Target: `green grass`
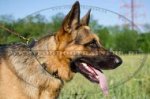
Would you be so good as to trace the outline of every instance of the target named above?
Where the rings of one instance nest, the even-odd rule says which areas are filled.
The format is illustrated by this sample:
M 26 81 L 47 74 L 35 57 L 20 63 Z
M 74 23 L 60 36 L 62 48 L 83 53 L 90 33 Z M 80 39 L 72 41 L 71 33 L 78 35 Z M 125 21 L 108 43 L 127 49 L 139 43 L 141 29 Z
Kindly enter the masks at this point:
M 108 79 L 109 85 L 109 95 L 108 97 L 104 97 L 98 85 L 93 83 L 92 83 L 79 74 L 76 74 L 73 80 L 72 81 L 67 83 L 62 90 L 60 95 L 59 98 L 60 99 L 150 99 L 150 61 L 150 57 L 148 57 L 142 68 L 140 68 L 140 67 L 142 61 L 145 56 L 146 55 L 121 55 L 122 59 L 123 59 L 123 63 L 121 66 L 114 70 L 104 71 Z M 141 69 L 136 73 L 137 74 L 133 76 L 134 72 L 139 68 Z M 129 81 L 126 81 L 127 79 Z M 124 83 L 125 80 L 126 82 Z

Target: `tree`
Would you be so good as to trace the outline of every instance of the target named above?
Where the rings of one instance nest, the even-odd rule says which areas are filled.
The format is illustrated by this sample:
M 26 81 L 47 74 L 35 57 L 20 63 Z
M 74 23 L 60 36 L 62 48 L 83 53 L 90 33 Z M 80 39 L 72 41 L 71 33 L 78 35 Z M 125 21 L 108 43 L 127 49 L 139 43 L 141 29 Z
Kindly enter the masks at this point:
M 149 53 L 150 51 L 150 33 L 144 33 L 140 34 L 140 36 L 138 40 L 138 46 L 141 51 L 145 53 Z
M 111 35 L 110 35 L 108 30 L 105 26 L 104 28 L 97 30 L 97 33 L 100 39 L 100 41 L 103 45 L 104 46 L 107 48 L 110 48 L 111 43 L 110 45 L 111 42 L 109 41 L 111 37 Z
M 137 43 L 138 37 L 138 33 L 135 31 L 134 31 L 127 29 L 123 29 L 121 32 L 116 35 L 116 37 L 115 41 L 116 39 L 115 44 L 116 44 L 115 49 L 121 51 L 125 52 L 123 53 L 128 53 L 130 51 L 137 51 L 138 49 Z
M 52 15 L 52 20 L 49 25 L 50 30 L 51 32 L 55 32 L 61 27 L 64 16 L 64 14 L 63 13 L 59 13 L 57 14 L 53 16 Z

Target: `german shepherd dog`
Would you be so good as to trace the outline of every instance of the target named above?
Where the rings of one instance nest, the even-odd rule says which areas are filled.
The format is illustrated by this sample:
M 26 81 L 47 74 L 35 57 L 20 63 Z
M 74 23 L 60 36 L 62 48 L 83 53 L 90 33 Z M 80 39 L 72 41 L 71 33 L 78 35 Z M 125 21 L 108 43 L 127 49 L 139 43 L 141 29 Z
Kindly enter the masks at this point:
M 63 21 L 62 25 L 58 31 L 53 35 L 48 35 L 42 38 L 35 42 L 32 46 L 28 46 L 24 44 L 15 44 L 1 45 L 0 48 L 0 99 L 56 99 L 59 95 L 60 90 L 65 82 L 71 80 L 74 74 L 78 72 L 85 76 L 88 79 L 93 82 L 99 83 L 100 86 L 103 92 L 106 94 L 108 93 L 107 83 L 104 75 L 101 70 L 104 69 L 113 69 L 119 66 L 122 62 L 120 57 L 105 49 L 99 41 L 99 38 L 93 33 L 88 25 L 90 17 L 90 9 L 88 12 L 80 21 L 80 5 L 77 0 L 70 11 L 66 16 Z M 54 52 L 53 54 L 50 52 Z

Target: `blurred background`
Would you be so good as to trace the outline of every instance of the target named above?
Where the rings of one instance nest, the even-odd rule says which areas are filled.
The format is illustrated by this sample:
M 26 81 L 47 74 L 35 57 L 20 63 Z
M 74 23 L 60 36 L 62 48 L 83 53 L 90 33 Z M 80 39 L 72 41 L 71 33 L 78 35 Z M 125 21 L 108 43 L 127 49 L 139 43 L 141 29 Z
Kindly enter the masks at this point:
M 81 17 L 90 9 L 92 9 L 90 22 L 90 26 L 92 30 L 100 37 L 101 41 L 106 48 L 112 51 L 121 56 L 123 60 L 123 64 L 118 68 L 114 70 L 104 71 L 107 76 L 109 82 L 110 92 L 110 99 L 150 99 L 150 68 L 149 70 L 150 65 L 149 61 L 150 61 L 149 55 L 150 51 L 150 11 L 149 13 L 150 5 L 150 0 L 107 0 L 103 1 L 99 0 L 79 0 L 81 5 Z M 59 28 L 64 17 L 67 14 L 75 0 L 41 0 L 0 0 L 0 44 L 8 43 L 21 42 L 27 43 L 19 38 L 11 34 L 1 27 L 5 27 L 27 38 L 32 38 L 37 39 L 45 35 L 56 32 Z M 60 94 L 59 99 L 103 99 L 107 98 L 103 96 L 101 91 L 97 84 L 92 83 L 79 74 L 77 74 L 72 81 L 65 85 Z

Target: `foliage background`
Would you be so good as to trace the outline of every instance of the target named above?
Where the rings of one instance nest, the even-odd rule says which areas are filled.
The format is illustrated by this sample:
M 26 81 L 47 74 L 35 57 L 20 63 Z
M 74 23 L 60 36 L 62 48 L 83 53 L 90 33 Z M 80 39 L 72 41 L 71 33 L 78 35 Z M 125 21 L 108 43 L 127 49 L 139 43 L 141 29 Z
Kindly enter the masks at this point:
M 100 37 L 101 41 L 105 47 L 110 49 L 111 50 L 120 50 L 124 53 L 128 53 L 131 51 L 146 53 L 150 52 L 150 32 L 139 33 L 139 31 L 134 30 L 134 31 L 129 29 L 128 26 L 105 26 L 100 25 L 97 23 L 98 21 L 92 18 L 91 19 L 90 26 L 93 31 Z M 53 16 L 52 15 L 51 21 L 45 17 L 39 14 L 32 16 L 27 17 L 23 19 L 19 19 L 15 20 L 14 21 L 13 16 L 5 15 L 0 16 L 0 23 L 9 29 L 13 31 L 17 32 L 21 35 L 27 38 L 32 38 L 30 37 L 37 39 L 37 38 L 47 34 L 56 32 L 56 30 L 58 30 L 61 25 L 61 22 L 64 17 L 65 16 L 61 13 L 59 13 Z M 7 43 L 18 42 L 21 40 L 1 28 L 0 31 L 0 44 Z

